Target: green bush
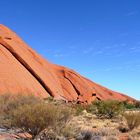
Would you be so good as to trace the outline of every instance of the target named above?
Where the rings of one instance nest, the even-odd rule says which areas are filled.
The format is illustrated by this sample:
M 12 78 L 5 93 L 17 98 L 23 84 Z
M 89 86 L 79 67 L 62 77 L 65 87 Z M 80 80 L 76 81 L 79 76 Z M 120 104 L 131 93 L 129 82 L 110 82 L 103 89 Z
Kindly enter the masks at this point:
M 81 115 L 81 113 L 85 110 L 89 113 L 95 113 L 96 111 L 96 104 L 95 106 L 96 101 L 95 101 L 90 104 L 83 105 L 79 104 L 74 104 L 73 103 L 72 108 L 74 108 L 76 112 L 76 115 Z
M 140 109 L 140 101 L 136 101 L 135 106 L 136 108 Z
M 129 103 L 127 102 L 129 101 L 124 101 L 122 102 L 125 109 L 135 109 L 136 108 L 135 104 Z
M 140 112 L 126 112 L 128 113 L 124 113 L 123 115 L 126 120 L 126 122 L 128 126 L 129 130 L 133 130 L 133 129 L 138 127 L 139 125 L 140 127 Z
M 123 104 L 121 102 L 114 100 L 109 100 L 105 101 L 99 101 L 95 103 L 97 110 L 97 115 L 100 119 L 100 117 L 105 118 L 111 119 L 112 118 L 117 116 L 123 112 L 124 111 Z

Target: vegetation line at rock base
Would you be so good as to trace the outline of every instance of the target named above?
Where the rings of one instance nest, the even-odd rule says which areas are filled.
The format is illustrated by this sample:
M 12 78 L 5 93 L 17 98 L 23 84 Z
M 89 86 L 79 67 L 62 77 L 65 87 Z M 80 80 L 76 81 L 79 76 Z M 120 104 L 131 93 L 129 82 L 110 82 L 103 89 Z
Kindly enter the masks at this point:
M 54 100 L 53 98 L 41 99 L 36 97 L 31 94 L 27 95 L 22 94 L 18 94 L 14 96 L 10 94 L 4 94 L 0 96 L 0 126 L 5 128 L 16 129 L 20 129 L 24 132 L 27 132 L 32 135 L 33 139 L 37 139 L 39 137 L 45 137 L 44 140 L 53 138 L 62 139 L 74 138 L 78 140 L 85 140 L 89 139 L 90 140 L 97 137 L 107 137 L 113 138 L 117 140 L 117 136 L 124 132 L 131 133 L 140 126 L 140 112 L 135 112 L 135 107 L 140 110 L 138 101 L 136 104 L 130 104 L 126 102 L 121 102 L 113 100 L 103 101 L 96 101 L 88 105 L 83 105 L 68 103 L 64 103 L 61 101 Z M 115 128 L 102 127 L 102 128 L 98 127 L 96 131 L 90 130 L 83 130 L 83 128 L 79 127 L 79 120 L 87 120 L 83 122 L 85 124 L 93 120 L 93 122 L 104 120 L 108 121 L 112 124 L 114 120 L 120 122 L 126 122 L 124 127 L 121 125 Z M 79 119 L 73 124 L 73 118 Z M 134 111 L 131 111 L 133 109 Z M 130 112 L 129 111 L 130 108 Z

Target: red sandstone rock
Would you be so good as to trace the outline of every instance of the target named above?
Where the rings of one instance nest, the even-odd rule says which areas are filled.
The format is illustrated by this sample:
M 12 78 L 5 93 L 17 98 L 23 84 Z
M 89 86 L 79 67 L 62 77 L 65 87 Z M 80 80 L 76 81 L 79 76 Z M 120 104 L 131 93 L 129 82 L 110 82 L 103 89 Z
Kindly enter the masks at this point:
M 21 139 L 26 140 L 27 139 L 28 140 L 32 139 L 32 135 L 30 135 L 30 134 L 26 132 L 20 133 L 16 133 L 12 132 L 14 133 L 4 132 L 6 133 L 0 134 L 0 140 L 17 140 Z
M 30 48 L 14 33 L 4 26 L 0 24 L 0 93 L 9 93 L 13 94 L 20 93 L 31 93 L 41 97 L 45 97 L 52 96 L 57 99 L 63 99 L 69 101 L 76 101 L 81 103 L 85 103 L 85 102 L 89 103 L 97 98 L 101 100 L 113 99 L 122 100 L 127 100 L 133 103 L 134 99 L 119 93 L 112 91 L 93 82 L 83 77 L 74 71 L 64 67 L 56 65 L 50 63 L 44 59 Z

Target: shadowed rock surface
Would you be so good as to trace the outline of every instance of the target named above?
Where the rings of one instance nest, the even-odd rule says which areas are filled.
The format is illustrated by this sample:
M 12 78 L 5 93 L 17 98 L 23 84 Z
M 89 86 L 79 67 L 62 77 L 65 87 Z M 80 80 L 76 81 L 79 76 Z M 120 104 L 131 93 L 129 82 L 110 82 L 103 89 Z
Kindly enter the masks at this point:
M 119 100 L 129 100 L 127 101 L 132 102 L 135 100 L 132 98 L 117 92 L 112 91 L 93 82 L 83 77 L 74 71 L 65 67 L 60 66 L 50 63 L 39 55 L 25 44 L 17 35 L 6 27 L 0 24 L 0 94 L 5 93 L 17 94 L 18 93 L 31 93 L 37 96 L 45 98 L 51 96 L 57 99 L 62 99 L 68 101 L 75 101 L 79 103 L 89 103 L 97 98 L 97 99 L 102 100 L 112 99 Z

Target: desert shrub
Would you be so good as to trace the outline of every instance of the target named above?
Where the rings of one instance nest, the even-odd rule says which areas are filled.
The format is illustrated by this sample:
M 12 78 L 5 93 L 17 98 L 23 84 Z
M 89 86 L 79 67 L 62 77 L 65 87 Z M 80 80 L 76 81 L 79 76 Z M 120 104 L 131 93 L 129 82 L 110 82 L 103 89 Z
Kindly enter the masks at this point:
M 95 102 L 97 101 L 95 101 L 90 104 L 84 105 L 78 104 L 74 104 L 73 107 L 75 109 L 76 113 L 76 115 L 81 115 L 81 113 L 85 110 L 89 113 L 95 113 L 96 111 L 96 107 Z
M 120 133 L 119 132 L 117 129 L 113 129 L 108 127 L 104 127 L 99 129 L 95 132 L 95 135 L 100 136 L 116 136 Z
M 67 126 L 62 129 L 61 128 L 61 132 L 60 130 L 59 132 L 53 129 L 49 128 L 50 129 L 47 128 L 42 131 L 37 135 L 35 136 L 34 140 L 41 140 L 39 139 L 44 140 L 64 140 L 74 138 L 75 134 L 76 134 L 75 131 L 74 131 L 72 126 L 69 125 Z
M 74 129 L 74 126 L 71 126 L 70 124 L 65 126 L 65 127 L 63 127 L 61 130 L 59 130 L 59 133 L 62 136 L 69 139 L 71 138 L 74 138 L 76 134 L 78 132 Z M 59 129 L 59 128 L 58 129 Z
M 125 109 L 135 109 L 135 107 L 136 109 L 135 104 L 129 103 L 128 101 L 124 101 L 122 102 Z
M 90 113 L 95 114 L 97 110 L 96 103 L 98 102 L 96 101 L 92 102 L 91 104 L 87 105 L 86 109 L 88 113 Z
M 51 125 L 54 125 L 55 121 L 54 119 L 56 115 L 53 114 L 57 113 L 53 111 L 57 111 L 52 107 L 45 106 L 47 105 L 36 103 L 38 104 L 31 105 L 33 104 L 28 105 L 24 105 L 19 107 L 11 112 L 10 123 L 11 121 L 11 126 L 12 126 L 16 127 L 21 128 L 26 131 L 29 132 L 34 135 L 38 134 L 40 131 Z
M 100 101 L 95 103 L 97 104 L 95 104 L 97 108 L 97 115 L 100 119 L 100 117 L 105 118 L 111 119 L 112 118 L 117 116 L 124 111 L 123 104 L 121 102 L 114 100 L 109 100 L 107 101 Z
M 62 129 L 67 121 L 70 115 L 68 111 L 64 109 L 61 109 L 51 104 L 37 103 L 38 104 L 34 104 L 26 105 L 28 104 L 19 107 L 11 112 L 10 123 L 11 121 L 11 126 L 12 126 L 16 127 L 21 128 L 26 131 L 32 134 L 32 135 L 36 135 L 37 134 L 47 127 L 52 127 L 50 128 L 56 129 L 57 127 L 61 127 L 61 129 Z
M 139 140 L 140 138 L 139 130 L 131 130 L 133 131 L 129 132 L 129 140 Z
M 81 114 L 86 108 L 86 106 L 78 104 L 74 104 L 73 106 L 72 104 L 72 108 L 73 108 L 76 115 L 81 115 Z
M 17 109 L 19 107 L 27 104 L 31 105 L 29 104 L 35 104 L 42 101 L 41 99 L 37 98 L 31 94 L 19 94 L 13 95 L 9 93 L 5 93 L 5 94 L 0 95 L 0 124 L 6 127 L 10 127 L 10 119 L 9 119 L 11 114 L 10 114 L 12 111 Z
M 128 126 L 129 130 L 133 130 L 133 129 L 138 127 L 140 124 L 140 112 L 126 112 L 128 113 L 124 113 L 123 115 L 126 120 L 126 122 Z
M 11 110 L 15 109 L 20 106 L 27 104 L 36 104 L 37 102 L 41 102 L 41 99 L 36 97 L 32 94 L 24 94 L 26 95 L 22 94 L 12 95 L 9 93 L 5 93 L 7 94 L 2 94 L 0 97 L 0 114 L 8 114 L 10 111 Z
M 135 106 L 136 108 L 140 109 L 140 101 L 136 101 Z
M 88 130 L 84 130 L 82 131 L 76 136 L 76 140 L 91 140 L 94 134 L 92 131 Z
M 115 129 L 106 128 L 102 128 L 95 131 L 85 130 L 84 130 L 79 133 L 76 138 L 76 140 L 95 140 L 93 139 L 97 140 L 95 139 L 99 140 L 103 140 L 101 139 L 105 137 L 107 140 L 112 140 L 110 139 L 115 140 L 117 139 L 114 139 L 118 136 L 119 132 L 119 131 Z
M 68 108 L 64 106 L 57 106 L 53 104 L 47 103 L 44 101 L 33 96 L 17 96 L 10 98 L 12 97 L 8 95 L 4 95 L 0 97 L 0 105 L 0 109 L 2 109 L 1 117 L 2 115 L 4 120 L 3 126 L 4 125 L 8 127 L 13 127 L 20 128 L 30 133 L 34 136 L 38 134 L 40 132 L 47 127 L 48 128 L 52 128 L 57 131 L 59 127 L 59 129 L 64 129 L 65 126 L 69 119 L 71 115 L 71 110 Z

